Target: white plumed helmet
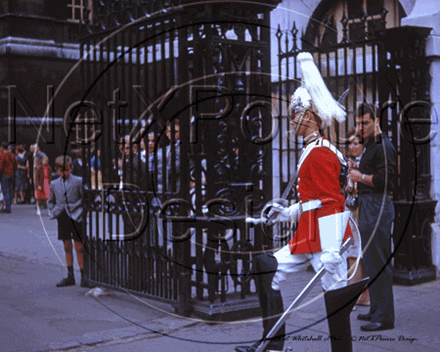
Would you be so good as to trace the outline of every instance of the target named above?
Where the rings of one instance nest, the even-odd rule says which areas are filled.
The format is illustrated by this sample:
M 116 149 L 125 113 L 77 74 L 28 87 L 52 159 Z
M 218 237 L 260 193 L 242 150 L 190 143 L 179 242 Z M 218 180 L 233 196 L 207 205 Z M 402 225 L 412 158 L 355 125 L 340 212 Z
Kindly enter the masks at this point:
M 303 112 L 307 110 L 310 110 L 316 114 L 322 121 L 322 128 L 330 126 L 334 118 L 339 124 L 345 120 L 346 114 L 344 107 L 335 100 L 332 96 L 324 82 L 320 73 L 314 62 L 311 54 L 304 52 L 298 54 L 297 59 L 301 73 L 302 85 L 292 94 L 289 110 L 292 115 L 297 112 Z

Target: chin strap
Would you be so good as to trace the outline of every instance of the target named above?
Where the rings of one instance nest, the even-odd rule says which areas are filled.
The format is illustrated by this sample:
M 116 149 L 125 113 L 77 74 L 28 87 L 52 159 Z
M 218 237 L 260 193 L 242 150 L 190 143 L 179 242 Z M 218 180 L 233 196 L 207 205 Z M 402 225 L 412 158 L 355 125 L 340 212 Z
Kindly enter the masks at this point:
M 304 111 L 300 111 L 299 113 L 299 115 L 300 113 L 298 123 L 296 124 L 294 132 L 295 132 L 295 135 L 299 134 L 298 133 L 298 131 L 302 123 L 306 110 L 302 110 Z
M 314 131 L 303 139 L 305 145 L 306 145 L 316 140 L 321 137 L 320 133 L 316 131 Z

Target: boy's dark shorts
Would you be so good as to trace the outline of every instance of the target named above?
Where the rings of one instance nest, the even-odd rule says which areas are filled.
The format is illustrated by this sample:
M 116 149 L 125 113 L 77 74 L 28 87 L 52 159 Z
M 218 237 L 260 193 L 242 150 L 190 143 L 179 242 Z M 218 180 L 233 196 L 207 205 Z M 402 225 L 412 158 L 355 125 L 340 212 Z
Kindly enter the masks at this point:
M 58 239 L 63 241 L 72 239 L 78 242 L 83 242 L 84 235 L 83 226 L 83 222 L 78 222 L 69 217 L 64 210 L 57 219 L 58 227 Z

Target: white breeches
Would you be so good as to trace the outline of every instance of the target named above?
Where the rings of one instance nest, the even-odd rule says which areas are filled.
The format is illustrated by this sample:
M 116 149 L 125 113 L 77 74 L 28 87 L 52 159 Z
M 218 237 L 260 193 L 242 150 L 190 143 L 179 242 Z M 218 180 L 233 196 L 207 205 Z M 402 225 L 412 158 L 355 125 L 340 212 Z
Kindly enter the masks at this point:
M 322 252 L 307 253 L 301 254 L 291 254 L 288 244 L 276 252 L 275 251 L 274 255 L 278 262 L 278 267 L 276 272 L 272 281 L 272 289 L 280 291 L 279 283 L 287 279 L 287 274 L 298 272 L 307 268 L 310 263 L 316 272 L 323 266 L 320 260 Z M 340 288 L 346 286 L 347 272 L 347 262 L 345 253 L 342 257 L 342 262 L 338 265 L 335 276 L 325 272 L 321 280 L 322 286 L 325 291 Z

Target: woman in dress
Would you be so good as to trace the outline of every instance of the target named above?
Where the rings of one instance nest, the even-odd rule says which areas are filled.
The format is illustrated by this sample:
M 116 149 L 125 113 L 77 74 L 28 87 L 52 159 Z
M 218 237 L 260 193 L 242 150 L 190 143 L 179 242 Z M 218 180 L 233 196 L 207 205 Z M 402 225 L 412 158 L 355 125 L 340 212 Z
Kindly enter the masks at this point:
M 42 158 L 42 164 L 37 168 L 35 176 L 35 188 L 36 186 L 35 196 L 37 203 L 37 215 L 41 215 L 40 207 L 49 200 L 50 192 L 50 184 L 51 180 L 52 168 L 48 164 L 49 160 L 47 156 Z

